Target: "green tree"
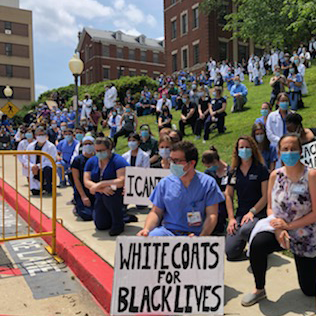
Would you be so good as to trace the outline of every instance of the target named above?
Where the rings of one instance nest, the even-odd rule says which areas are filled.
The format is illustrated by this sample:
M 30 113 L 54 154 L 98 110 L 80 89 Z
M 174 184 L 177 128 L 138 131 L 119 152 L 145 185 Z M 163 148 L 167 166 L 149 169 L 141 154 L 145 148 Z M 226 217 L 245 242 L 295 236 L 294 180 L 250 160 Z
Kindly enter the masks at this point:
M 282 48 L 286 46 L 290 48 L 295 45 L 300 41 L 305 41 L 309 40 L 311 35 L 316 33 L 316 9 L 315 0 L 311 1 L 301 0 L 232 0 L 237 9 L 232 13 L 225 16 L 227 22 L 223 30 L 233 31 L 233 36 L 244 40 L 253 39 L 256 44 L 267 46 L 274 46 Z M 202 4 L 202 10 L 207 14 L 215 11 L 220 12 L 222 5 L 222 1 L 218 0 L 205 0 Z

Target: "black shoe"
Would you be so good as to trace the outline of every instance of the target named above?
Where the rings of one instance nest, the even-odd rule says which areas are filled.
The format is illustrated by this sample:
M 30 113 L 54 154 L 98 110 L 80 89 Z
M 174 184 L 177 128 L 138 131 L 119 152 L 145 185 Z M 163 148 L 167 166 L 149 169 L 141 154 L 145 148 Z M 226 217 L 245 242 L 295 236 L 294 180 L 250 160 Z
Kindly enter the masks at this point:
M 68 186 L 64 183 L 59 183 L 61 184 L 56 187 L 58 188 L 65 188 Z
M 127 223 L 138 222 L 138 218 L 134 215 L 132 215 L 126 214 L 123 219 L 124 223 Z
M 120 228 L 112 229 L 109 231 L 109 235 L 112 236 L 117 236 L 121 234 L 123 231 L 124 233 L 124 227 Z

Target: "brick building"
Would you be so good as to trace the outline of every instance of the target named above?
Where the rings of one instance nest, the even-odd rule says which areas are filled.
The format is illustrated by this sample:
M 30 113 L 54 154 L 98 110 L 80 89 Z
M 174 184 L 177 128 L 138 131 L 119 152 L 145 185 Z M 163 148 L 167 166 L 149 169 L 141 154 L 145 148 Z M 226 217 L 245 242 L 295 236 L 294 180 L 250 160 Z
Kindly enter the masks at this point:
M 160 73 L 165 72 L 165 64 L 164 41 L 147 38 L 144 35 L 136 36 L 127 35 L 120 31 L 115 32 L 84 28 L 79 35 L 79 43 L 77 49 L 85 66 L 84 70 L 81 76 L 81 84 L 90 84 L 103 81 L 109 79 L 116 79 L 123 76 L 147 75 L 151 77 L 159 76 Z
M 8 85 L 13 89 L 13 95 L 11 100 L 16 106 L 21 107 L 33 101 L 35 97 L 34 92 L 34 76 L 33 53 L 32 24 L 32 11 L 19 9 L 19 0 L 0 0 L 0 107 L 4 106 L 7 101 L 2 90 Z
M 205 68 L 205 64 L 211 55 L 217 62 L 226 59 L 230 61 L 241 61 L 243 57 L 247 60 L 250 54 L 254 53 L 255 49 L 253 43 L 249 42 L 245 43 L 236 39 L 231 39 L 232 33 L 223 30 L 225 23 L 224 16 L 236 9 L 230 1 L 223 1 L 223 5 L 220 13 L 214 12 L 208 15 L 203 14 L 199 8 L 203 0 L 164 0 L 164 16 L 165 38 L 166 68 L 166 72 L 169 74 L 182 69 L 193 71 L 197 71 Z

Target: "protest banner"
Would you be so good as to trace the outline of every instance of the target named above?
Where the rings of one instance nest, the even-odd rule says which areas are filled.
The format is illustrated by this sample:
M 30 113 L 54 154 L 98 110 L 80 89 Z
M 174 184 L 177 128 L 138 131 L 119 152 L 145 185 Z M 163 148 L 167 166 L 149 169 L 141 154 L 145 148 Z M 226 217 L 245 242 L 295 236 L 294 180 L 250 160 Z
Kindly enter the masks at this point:
M 126 167 L 125 180 L 125 187 L 124 204 L 150 205 L 151 203 L 149 197 L 156 186 L 160 180 L 170 174 L 170 169 L 141 168 L 137 167 Z
M 139 237 L 121 236 L 117 238 L 116 247 L 114 277 L 111 306 L 111 315 L 175 315 L 190 314 L 223 315 L 224 311 L 224 237 Z
M 316 169 L 316 140 L 314 141 L 313 141 L 303 145 L 302 148 L 302 157 L 301 162 L 305 165 L 311 168 Z

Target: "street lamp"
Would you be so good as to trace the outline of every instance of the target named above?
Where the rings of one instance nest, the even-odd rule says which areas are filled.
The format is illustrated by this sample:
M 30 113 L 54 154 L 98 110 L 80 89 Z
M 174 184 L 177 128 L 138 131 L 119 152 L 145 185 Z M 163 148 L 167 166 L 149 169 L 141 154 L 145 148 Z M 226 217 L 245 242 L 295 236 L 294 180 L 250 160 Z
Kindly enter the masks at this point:
M 79 115 L 78 96 L 78 78 L 81 74 L 84 68 L 84 65 L 82 61 L 78 56 L 77 54 L 74 54 L 72 58 L 70 59 L 69 64 L 69 68 L 73 75 L 75 79 L 75 88 L 76 104 L 76 108 L 75 127 L 77 128 L 79 125 Z
M 6 98 L 9 100 L 13 94 L 13 91 L 9 85 L 7 85 L 3 90 L 3 92 Z

